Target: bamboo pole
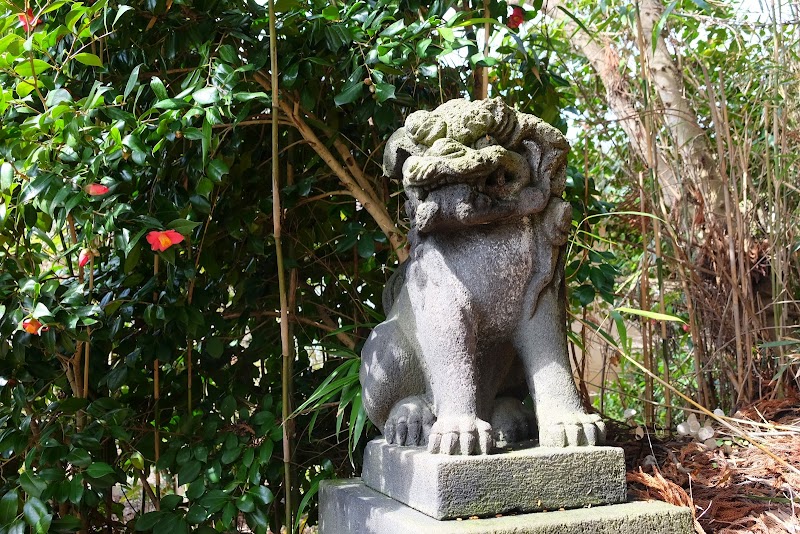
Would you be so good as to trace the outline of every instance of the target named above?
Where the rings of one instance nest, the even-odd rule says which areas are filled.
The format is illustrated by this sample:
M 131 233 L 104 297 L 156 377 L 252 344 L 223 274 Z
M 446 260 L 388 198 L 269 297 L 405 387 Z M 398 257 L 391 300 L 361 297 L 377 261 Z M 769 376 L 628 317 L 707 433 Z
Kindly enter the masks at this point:
M 291 456 L 291 425 L 292 427 L 290 400 L 291 376 L 291 351 L 286 281 L 281 237 L 282 223 L 282 214 L 280 194 L 279 167 L 279 134 L 278 127 L 279 101 L 276 22 L 274 0 L 268 0 L 269 18 L 270 69 L 271 73 L 272 107 L 271 143 L 272 159 L 273 226 L 278 274 L 279 294 L 281 312 L 280 323 L 282 358 L 282 405 L 285 521 L 287 531 L 293 530 L 293 510 Z

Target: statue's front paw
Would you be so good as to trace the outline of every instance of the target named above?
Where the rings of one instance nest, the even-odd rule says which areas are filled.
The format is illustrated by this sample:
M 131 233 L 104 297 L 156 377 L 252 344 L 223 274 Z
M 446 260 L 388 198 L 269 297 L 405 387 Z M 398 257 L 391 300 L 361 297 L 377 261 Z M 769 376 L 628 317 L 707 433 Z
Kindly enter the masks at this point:
M 418 395 L 402 399 L 394 405 L 384 426 L 384 437 L 388 443 L 406 446 L 422 446 L 428 443 L 428 437 L 431 431 L 435 418 L 427 401 Z
M 455 455 L 487 454 L 494 445 L 491 425 L 485 421 L 473 416 L 445 416 L 439 418 L 431 429 L 428 445 L 428 452 Z
M 560 417 L 556 416 L 540 421 L 539 432 L 540 445 L 546 447 L 555 447 L 597 445 L 604 441 L 606 432 L 605 425 L 598 414 L 566 413 Z

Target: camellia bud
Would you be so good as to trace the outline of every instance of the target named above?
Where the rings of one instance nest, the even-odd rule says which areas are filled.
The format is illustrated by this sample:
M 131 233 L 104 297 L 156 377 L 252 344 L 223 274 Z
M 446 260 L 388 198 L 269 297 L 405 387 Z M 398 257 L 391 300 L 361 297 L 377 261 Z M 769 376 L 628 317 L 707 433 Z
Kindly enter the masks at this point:
M 91 250 L 86 248 L 80 251 L 79 258 L 79 266 L 82 267 L 89 263 L 93 254 Z
M 109 191 L 109 187 L 98 183 L 94 183 L 87 185 L 84 189 L 88 195 L 93 196 L 100 196 L 105 194 Z

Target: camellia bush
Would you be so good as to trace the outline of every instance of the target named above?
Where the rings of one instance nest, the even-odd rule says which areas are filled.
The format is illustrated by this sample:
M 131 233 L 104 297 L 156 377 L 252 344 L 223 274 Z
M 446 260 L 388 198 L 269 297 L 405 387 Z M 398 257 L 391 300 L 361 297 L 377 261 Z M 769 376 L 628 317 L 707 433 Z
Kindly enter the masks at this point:
M 406 256 L 400 187 L 381 176 L 382 144 L 409 112 L 472 92 L 477 75 L 491 66 L 497 91 L 559 125 L 559 90 L 567 84 L 541 61 L 547 50 L 537 36 L 514 33 L 530 12 L 495 1 L 488 7 L 438 0 L 431 5 L 397 0 L 326 2 L 279 0 L 276 5 L 279 114 L 272 116 L 268 8 L 260 3 L 201 0 L 150 0 L 138 2 L 43 0 L 0 4 L 0 518 L 0 532 L 227 532 L 246 525 L 255 533 L 313 522 L 315 489 L 321 478 L 352 474 L 358 442 L 370 430 L 359 401 L 358 348 L 371 326 L 381 319 L 380 292 L 393 267 Z M 504 43 L 495 58 L 485 57 L 475 38 L 478 27 L 505 28 Z M 292 342 L 282 348 L 278 318 L 281 312 L 280 272 L 286 273 L 285 307 Z M 281 202 L 282 259 L 276 255 L 273 213 L 278 194 Z M 589 204 L 581 175 L 572 182 L 576 205 Z M 279 152 L 269 148 L 273 121 L 280 129 Z M 279 158 L 278 191 L 272 190 L 271 158 Z M 520 73 L 535 68 L 538 75 L 521 83 Z

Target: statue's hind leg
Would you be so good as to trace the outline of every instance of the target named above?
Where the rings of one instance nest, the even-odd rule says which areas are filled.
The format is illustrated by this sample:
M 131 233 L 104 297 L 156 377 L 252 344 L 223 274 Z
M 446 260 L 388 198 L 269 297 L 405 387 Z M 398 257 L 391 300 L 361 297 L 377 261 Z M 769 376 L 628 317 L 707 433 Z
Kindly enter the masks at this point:
M 404 445 L 422 445 L 433 423 L 433 417 L 428 404 L 423 397 L 426 389 L 422 371 L 419 367 L 417 358 L 398 324 L 397 320 L 390 315 L 389 319 L 375 328 L 362 349 L 362 359 L 360 371 L 360 379 L 362 386 L 362 401 L 366 412 L 371 421 L 382 430 L 388 442 Z

